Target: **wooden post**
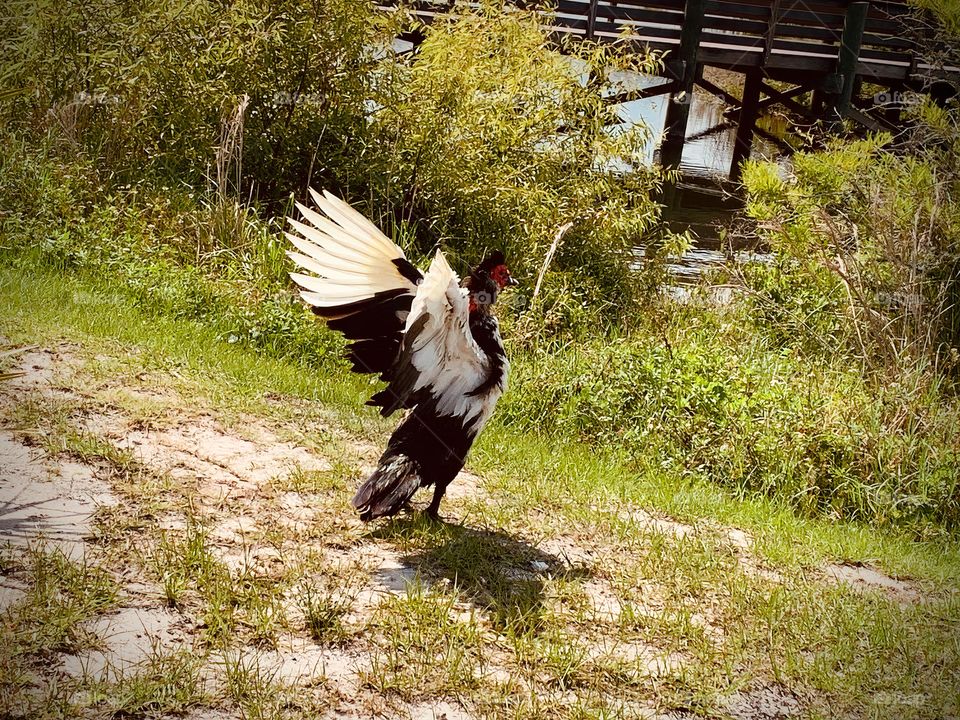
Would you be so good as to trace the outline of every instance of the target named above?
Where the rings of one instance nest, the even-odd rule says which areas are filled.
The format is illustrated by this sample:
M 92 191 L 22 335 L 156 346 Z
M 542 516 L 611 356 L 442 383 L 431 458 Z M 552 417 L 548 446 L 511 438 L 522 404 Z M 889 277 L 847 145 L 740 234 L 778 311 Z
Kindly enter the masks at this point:
M 824 92 L 823 88 L 819 86 L 813 88 L 811 95 L 811 99 L 810 110 L 814 117 L 818 118 L 822 117 L 825 103 Z
M 697 55 L 704 18 L 706 0 L 686 0 L 680 46 L 677 54 L 682 62 L 682 71 L 675 92 L 671 95 L 668 105 L 665 123 L 665 134 L 660 153 L 661 165 L 672 168 L 679 167 L 682 155 L 694 84 L 698 76 Z
M 597 14 L 598 0 L 590 0 L 588 13 L 586 33 L 585 38 L 592 41 L 595 37 L 595 27 Z
M 855 86 L 857 65 L 866 21 L 869 8 L 869 2 L 854 2 L 849 5 L 846 13 L 837 64 L 837 72 L 841 77 L 841 85 L 838 93 L 834 98 L 828 119 L 835 124 L 841 122 L 850 106 Z
M 729 176 L 732 181 L 739 181 L 741 174 L 741 166 L 743 161 L 749 157 L 752 144 L 754 127 L 759 113 L 759 105 L 761 90 L 763 86 L 763 78 L 762 71 L 758 68 L 749 70 L 745 77 L 743 93 L 743 98 L 739 115 L 735 144 L 730 169 Z
M 762 55 L 761 67 L 765 67 L 771 54 L 779 20 L 780 10 L 780 0 L 773 0 L 770 16 L 768 23 L 768 29 L 764 44 L 763 57 Z

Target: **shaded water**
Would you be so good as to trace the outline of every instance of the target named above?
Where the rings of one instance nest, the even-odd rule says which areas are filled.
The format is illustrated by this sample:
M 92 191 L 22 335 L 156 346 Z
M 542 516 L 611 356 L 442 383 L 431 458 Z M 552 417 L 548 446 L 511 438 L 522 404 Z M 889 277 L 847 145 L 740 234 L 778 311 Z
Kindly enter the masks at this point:
M 671 262 L 670 271 L 675 281 L 681 284 L 696 282 L 706 269 L 723 264 L 730 253 L 744 260 L 753 250 L 725 239 L 721 230 L 742 206 L 742 199 L 727 181 L 733 156 L 736 132 L 735 116 L 729 119 L 723 115 L 728 106 L 706 92 L 694 91 L 680 168 L 683 177 L 671 206 L 664 209 L 663 218 L 670 229 L 676 232 L 690 231 L 695 243 L 689 252 Z M 644 123 L 651 131 L 653 138 L 647 147 L 647 163 L 655 163 L 660 138 L 663 134 L 669 95 L 661 95 L 619 105 L 619 115 L 627 124 Z M 750 157 L 776 161 L 782 160 L 778 147 L 755 134 Z M 616 77 L 627 89 L 644 88 L 666 82 L 663 78 L 637 75 L 625 76 Z M 639 258 L 646 250 L 639 246 L 636 251 Z

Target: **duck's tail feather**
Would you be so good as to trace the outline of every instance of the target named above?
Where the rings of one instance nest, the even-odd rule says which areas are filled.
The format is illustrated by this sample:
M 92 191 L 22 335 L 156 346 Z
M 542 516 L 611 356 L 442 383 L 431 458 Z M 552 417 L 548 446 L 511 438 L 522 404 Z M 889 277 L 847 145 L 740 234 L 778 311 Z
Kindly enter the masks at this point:
M 368 521 L 376 518 L 395 515 L 410 499 L 421 485 L 421 480 L 419 464 L 406 455 L 398 453 L 387 453 L 381 459 L 377 468 L 358 490 L 352 502 L 353 506 L 359 511 L 361 520 Z

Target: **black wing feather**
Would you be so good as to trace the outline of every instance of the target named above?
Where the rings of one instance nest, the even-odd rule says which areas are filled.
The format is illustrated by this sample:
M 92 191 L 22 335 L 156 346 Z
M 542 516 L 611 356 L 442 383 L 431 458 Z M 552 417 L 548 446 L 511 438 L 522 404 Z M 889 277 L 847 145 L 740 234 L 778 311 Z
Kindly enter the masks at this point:
M 418 316 L 402 338 L 402 348 L 389 372 L 389 383 L 388 387 L 372 396 L 366 404 L 381 407 L 381 415 L 388 416 L 400 408 L 410 408 L 417 404 L 419 397 L 413 390 L 419 377 L 419 373 L 411 361 L 414 348 L 431 316 L 425 312 Z

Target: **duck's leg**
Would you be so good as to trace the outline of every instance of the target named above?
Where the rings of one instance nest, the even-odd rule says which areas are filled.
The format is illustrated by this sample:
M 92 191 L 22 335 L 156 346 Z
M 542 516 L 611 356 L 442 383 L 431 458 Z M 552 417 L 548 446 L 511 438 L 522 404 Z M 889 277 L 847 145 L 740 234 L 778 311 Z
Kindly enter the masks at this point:
M 430 504 L 424 512 L 431 520 L 438 521 L 440 520 L 439 511 L 439 507 L 448 485 L 450 481 L 440 482 L 435 484 L 433 498 Z

